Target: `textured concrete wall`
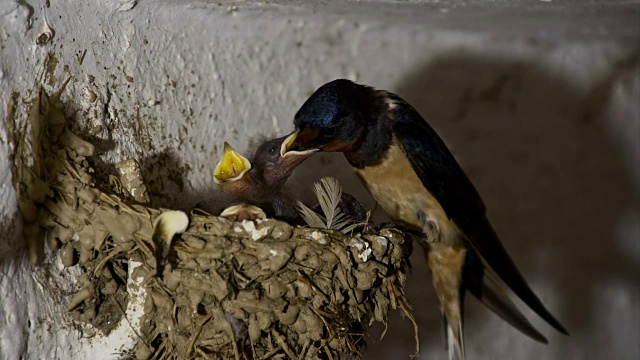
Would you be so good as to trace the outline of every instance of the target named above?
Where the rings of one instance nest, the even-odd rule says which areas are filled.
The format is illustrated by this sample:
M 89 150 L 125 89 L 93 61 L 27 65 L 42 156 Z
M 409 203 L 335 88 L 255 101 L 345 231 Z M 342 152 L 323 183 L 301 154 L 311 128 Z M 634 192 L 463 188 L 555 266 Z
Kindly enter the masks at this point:
M 470 300 L 467 315 L 467 355 L 474 359 L 637 359 L 640 355 L 640 296 L 639 292 L 640 234 L 640 64 L 640 7 L 637 2 L 457 2 L 331 1 L 307 3 L 296 1 L 255 2 L 241 1 L 60 1 L 4 1 L 0 3 L 0 118 L 6 119 L 11 95 L 24 104 L 34 97 L 37 83 L 55 91 L 68 76 L 71 80 L 62 97 L 78 129 L 99 146 L 101 170 L 108 173 L 116 161 L 134 157 L 142 163 L 156 205 L 187 208 L 214 190 L 211 174 L 225 140 L 244 152 L 258 136 L 280 135 L 291 131 L 293 114 L 314 89 L 333 78 L 344 77 L 397 92 L 415 105 L 443 137 L 485 198 L 490 216 L 506 246 L 538 294 L 568 328 L 572 337 L 562 337 L 531 316 L 552 342 L 547 347 L 531 341 Z M 11 150 L 4 121 L 0 123 L 0 323 L 0 358 L 68 358 L 87 353 L 59 314 L 72 289 L 67 280 L 74 272 L 52 274 L 32 270 L 25 262 L 14 191 L 11 186 Z M 422 259 L 416 253 L 409 293 L 421 331 L 422 359 L 445 358 L 438 308 Z M 309 199 L 310 181 L 329 173 L 341 179 L 349 191 L 372 203 L 340 155 L 321 155 L 305 163 L 290 181 L 291 191 Z M 412 353 L 412 327 L 398 317 L 393 319 L 385 338 L 370 345 L 367 359 L 403 359 Z M 27 117 L 22 107 L 15 114 L 20 122 Z

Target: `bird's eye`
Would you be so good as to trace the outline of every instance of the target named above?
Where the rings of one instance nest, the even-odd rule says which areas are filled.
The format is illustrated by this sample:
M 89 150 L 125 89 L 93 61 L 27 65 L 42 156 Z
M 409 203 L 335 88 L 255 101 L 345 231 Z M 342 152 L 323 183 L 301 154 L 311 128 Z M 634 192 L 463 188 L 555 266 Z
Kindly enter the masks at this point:
M 276 147 L 270 147 L 272 148 L 268 148 L 270 149 L 268 150 L 270 154 L 274 154 L 276 151 L 277 150 Z
M 322 131 L 322 136 L 325 138 L 331 138 L 335 136 L 337 132 L 338 128 L 337 126 L 335 127 L 328 128 Z

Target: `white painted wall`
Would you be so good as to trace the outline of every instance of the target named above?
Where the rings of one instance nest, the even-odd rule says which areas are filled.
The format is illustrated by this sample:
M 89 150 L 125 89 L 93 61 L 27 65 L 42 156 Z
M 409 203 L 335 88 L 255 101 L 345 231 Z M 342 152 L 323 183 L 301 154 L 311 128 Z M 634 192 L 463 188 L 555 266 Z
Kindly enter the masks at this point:
M 383 1 L 360 2 L 338 1 L 136 1 L 132 0 L 72 1 L 1 0 L 0 9 L 0 118 L 5 119 L 9 96 L 16 91 L 22 100 L 32 98 L 47 52 L 59 59 L 54 80 L 45 75 L 46 89 L 56 89 L 68 73 L 74 76 L 63 97 L 79 128 L 93 132 L 105 165 L 136 157 L 147 170 L 156 205 L 186 208 L 214 190 L 211 174 L 225 139 L 243 152 L 257 135 L 280 135 L 291 131 L 293 114 L 314 89 L 333 78 L 344 77 L 399 93 L 417 107 L 447 142 L 484 197 L 492 219 L 505 244 L 539 296 L 568 327 L 571 337 L 560 336 L 529 313 L 552 343 L 542 346 L 521 335 L 470 299 L 467 315 L 467 353 L 470 359 L 638 359 L 640 355 L 640 294 L 638 289 L 640 254 L 640 65 L 640 7 L 637 1 L 497 1 L 493 2 Z M 34 271 L 25 263 L 15 197 L 10 181 L 10 149 L 3 120 L 0 129 L 0 359 L 73 358 L 81 354 L 72 332 L 59 317 L 60 306 L 72 291 L 63 272 L 48 282 L 46 272 Z M 438 308 L 424 265 L 418 253 L 413 257 L 414 273 L 408 290 L 422 332 L 422 359 L 445 358 Z M 340 155 L 323 155 L 306 162 L 289 182 L 298 194 L 323 174 L 338 175 L 350 192 L 368 199 Z M 406 359 L 412 352 L 412 326 L 397 317 L 392 319 L 386 338 L 371 345 L 366 359 Z M 45 21 L 54 31 L 53 41 L 43 46 L 34 41 L 45 30 Z M 50 288 L 63 287 L 52 296 Z M 78 57 L 87 50 L 81 65 Z

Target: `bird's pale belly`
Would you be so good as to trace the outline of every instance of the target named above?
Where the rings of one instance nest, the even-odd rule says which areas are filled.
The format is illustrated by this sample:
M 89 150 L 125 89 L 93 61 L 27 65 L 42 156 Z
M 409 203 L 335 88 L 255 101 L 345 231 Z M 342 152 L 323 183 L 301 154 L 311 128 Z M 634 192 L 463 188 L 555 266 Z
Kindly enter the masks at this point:
M 438 247 L 438 245 L 453 246 L 459 245 L 462 237 L 459 229 L 448 217 L 439 203 L 425 187 L 413 170 L 409 162 L 402 151 L 397 145 L 393 144 L 388 151 L 387 156 L 383 162 L 375 166 L 355 170 L 357 174 L 376 200 L 382 207 L 394 220 L 405 224 L 423 232 L 430 225 L 424 221 L 427 219 L 437 224 L 440 234 L 439 238 L 433 246 Z

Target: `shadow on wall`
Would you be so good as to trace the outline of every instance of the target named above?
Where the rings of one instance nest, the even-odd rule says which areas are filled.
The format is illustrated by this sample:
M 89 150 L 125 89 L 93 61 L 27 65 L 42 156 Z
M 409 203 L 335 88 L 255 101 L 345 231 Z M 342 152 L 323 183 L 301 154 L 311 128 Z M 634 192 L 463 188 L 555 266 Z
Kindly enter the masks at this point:
M 602 324 L 615 310 L 606 307 L 600 291 L 615 283 L 631 291 L 637 284 L 638 265 L 626 255 L 616 237 L 621 219 L 633 209 L 635 195 L 630 174 L 622 162 L 622 152 L 610 137 L 603 118 L 617 71 L 588 92 L 573 88 L 568 80 L 549 74 L 537 64 L 528 62 L 510 62 L 466 52 L 451 52 L 438 57 L 421 70 L 408 75 L 394 90 L 422 114 L 443 138 L 482 195 L 488 207 L 489 216 L 514 260 L 539 296 L 567 327 L 572 336 L 552 339 L 548 355 L 558 359 L 588 357 L 590 351 L 600 349 L 593 341 L 594 335 L 615 324 Z M 445 352 L 437 303 L 429 282 L 425 287 L 426 268 L 420 254 L 413 254 L 414 273 L 410 280 L 408 291 L 421 332 L 423 358 L 434 349 Z M 406 322 L 394 321 L 388 330 L 386 339 L 369 348 L 366 359 L 403 358 L 413 350 L 412 329 Z M 468 354 L 474 354 L 474 343 L 481 350 L 483 342 L 502 347 L 484 322 L 494 315 L 485 309 L 466 313 L 466 321 Z M 554 330 L 542 324 L 542 332 L 551 336 Z M 526 311 L 527 316 L 540 324 L 533 313 Z M 550 303 L 549 299 L 558 299 L 559 303 Z M 633 343 L 630 338 L 622 343 Z

